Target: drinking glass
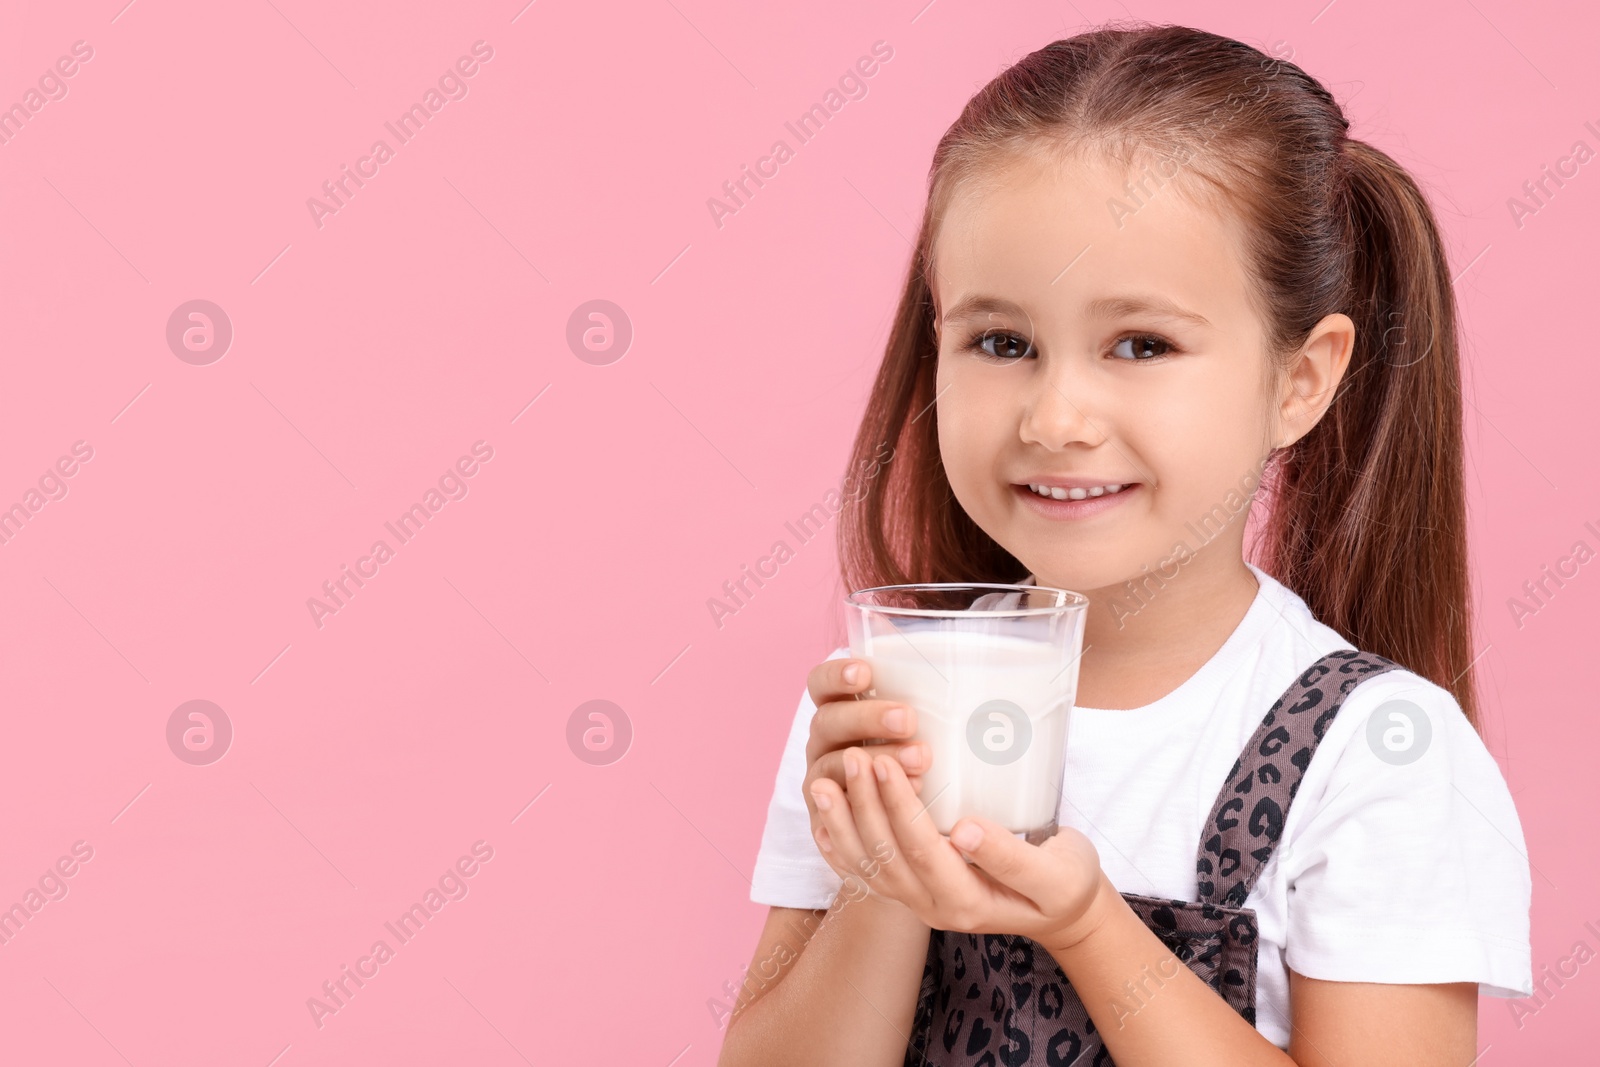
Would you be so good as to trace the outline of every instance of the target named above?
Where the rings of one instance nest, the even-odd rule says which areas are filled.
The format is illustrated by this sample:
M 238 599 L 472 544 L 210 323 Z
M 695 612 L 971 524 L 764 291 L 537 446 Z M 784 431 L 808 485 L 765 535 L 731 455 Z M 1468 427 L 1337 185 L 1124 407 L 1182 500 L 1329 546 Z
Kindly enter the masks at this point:
M 870 663 L 872 685 L 862 696 L 896 701 L 916 709 L 916 740 L 929 744 L 933 761 L 923 773 L 922 803 L 938 832 L 946 835 L 964 815 L 983 815 L 1036 844 L 1055 833 L 1062 795 L 1069 713 L 1075 699 L 1088 597 L 1072 591 L 1032 585 L 931 583 L 873 587 L 850 593 L 844 600 L 851 655 Z

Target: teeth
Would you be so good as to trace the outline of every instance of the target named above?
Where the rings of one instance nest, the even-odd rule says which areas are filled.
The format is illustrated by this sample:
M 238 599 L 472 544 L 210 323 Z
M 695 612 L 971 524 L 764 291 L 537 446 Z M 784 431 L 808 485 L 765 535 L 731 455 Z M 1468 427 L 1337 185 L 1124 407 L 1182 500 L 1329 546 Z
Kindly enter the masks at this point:
M 1059 500 L 1066 499 L 1080 500 L 1119 492 L 1124 488 L 1124 484 L 1113 484 L 1084 488 L 1047 487 L 1030 483 L 1029 488 L 1039 495 Z

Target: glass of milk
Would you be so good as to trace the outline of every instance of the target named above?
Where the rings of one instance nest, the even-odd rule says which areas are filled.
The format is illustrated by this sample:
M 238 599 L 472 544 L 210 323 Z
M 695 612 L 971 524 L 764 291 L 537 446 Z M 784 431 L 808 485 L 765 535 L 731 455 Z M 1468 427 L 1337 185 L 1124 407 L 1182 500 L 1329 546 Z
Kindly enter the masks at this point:
M 851 656 L 870 662 L 873 686 L 863 696 L 901 702 L 916 710 L 917 730 L 913 739 L 929 744 L 932 754 L 920 798 L 937 831 L 947 835 L 964 815 L 982 815 L 1037 844 L 1055 833 L 1062 794 L 1069 712 L 1075 700 L 1088 597 L 1072 591 L 1028 585 L 938 583 L 885 586 L 855 591 L 844 599 Z

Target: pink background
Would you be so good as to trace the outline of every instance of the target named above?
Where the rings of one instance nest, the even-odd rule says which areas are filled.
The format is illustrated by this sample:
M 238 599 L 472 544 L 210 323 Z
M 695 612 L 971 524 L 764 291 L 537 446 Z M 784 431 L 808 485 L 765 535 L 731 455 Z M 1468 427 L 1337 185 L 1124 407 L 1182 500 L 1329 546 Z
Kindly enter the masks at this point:
M 714 1064 L 722 1035 L 707 1005 L 748 963 L 765 910 L 748 902 L 749 877 L 782 744 L 808 669 L 840 641 L 833 529 L 801 548 L 783 527 L 836 487 L 893 309 L 934 143 L 970 94 L 1011 60 L 1089 23 L 1126 16 L 1185 22 L 1269 48 L 1279 40 L 1348 107 L 1355 133 L 1397 155 L 1434 194 L 1465 316 L 1471 516 L 1489 744 L 1516 795 L 1534 867 L 1534 971 L 1600 942 L 1596 849 L 1573 828 L 1595 808 L 1597 721 L 1578 672 L 1594 660 L 1600 563 L 1591 563 L 1519 628 L 1505 602 L 1600 523 L 1591 312 L 1600 163 L 1590 163 L 1520 228 L 1506 202 L 1600 123 L 1594 16 L 1573 4 L 1177 3 L 975 4 L 730 2 L 327 4 L 297 0 L 10 3 L 0 8 L 0 104 L 18 100 L 80 39 L 94 54 L 0 151 L 4 219 L 0 507 L 19 502 L 78 440 L 94 453 L 0 550 L 0 644 L 6 660 L 0 907 L 21 899 L 78 840 L 94 853 L 0 950 L 0 1061 L 88 1064 Z M 1482 1064 L 1564 1062 L 1600 1003 L 1600 964 L 1587 964 L 1518 1028 L 1505 1001 L 1481 1002 Z M 705 203 L 776 139 L 879 39 L 894 50 L 855 99 L 719 229 Z M 320 1029 L 305 1002 L 371 946 L 477 840 L 494 857 Z M 165 341 L 168 317 L 192 299 L 214 301 L 233 323 L 232 347 L 209 366 L 180 361 Z M 618 304 L 634 327 L 631 347 L 608 366 L 579 360 L 565 338 L 574 309 L 597 298 Z M 219 705 L 235 731 L 224 759 L 193 766 L 168 747 L 167 720 L 191 699 Z M 620 706 L 634 733 L 620 762 L 586 764 L 567 741 L 574 710 L 597 698 Z M 494 54 L 407 145 L 383 130 L 480 39 Z M 480 440 L 494 453 L 409 544 L 384 530 Z M 706 602 L 783 537 L 797 555 L 720 629 Z M 396 154 L 319 229 L 305 202 L 384 137 Z M 319 628 L 306 604 L 381 537 L 396 554 Z

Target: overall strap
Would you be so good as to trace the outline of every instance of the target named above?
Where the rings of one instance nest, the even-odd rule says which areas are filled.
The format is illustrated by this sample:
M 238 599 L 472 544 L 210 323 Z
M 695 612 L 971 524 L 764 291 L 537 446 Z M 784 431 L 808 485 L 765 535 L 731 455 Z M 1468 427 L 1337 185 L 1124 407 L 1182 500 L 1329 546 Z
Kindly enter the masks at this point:
M 1318 744 L 1349 692 L 1364 680 L 1400 667 L 1397 663 L 1377 654 L 1348 649 L 1331 652 L 1317 660 L 1297 677 L 1271 707 L 1228 774 L 1203 828 L 1197 860 L 1199 902 L 1241 908 L 1278 842 L 1291 803 Z

